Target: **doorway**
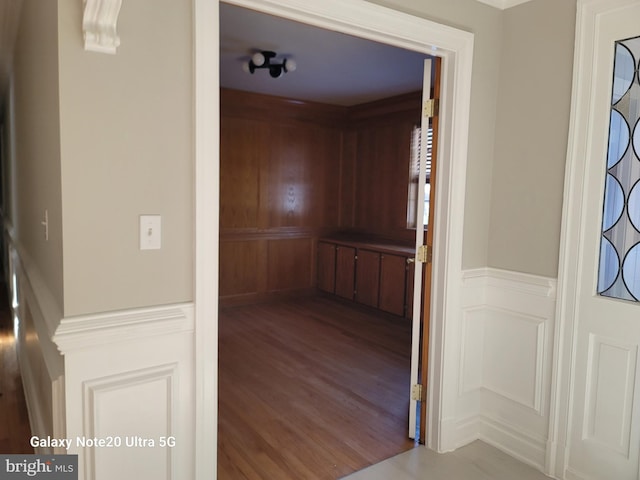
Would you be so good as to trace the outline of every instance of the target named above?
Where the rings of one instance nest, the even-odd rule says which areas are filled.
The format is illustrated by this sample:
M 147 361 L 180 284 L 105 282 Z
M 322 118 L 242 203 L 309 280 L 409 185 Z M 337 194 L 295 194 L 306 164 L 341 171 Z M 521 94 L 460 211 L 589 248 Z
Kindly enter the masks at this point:
M 235 370 L 230 361 L 250 338 L 240 339 L 228 322 L 253 326 L 246 331 L 254 338 L 270 334 L 258 328 L 266 314 L 255 314 L 256 307 L 239 308 L 245 304 L 317 295 L 315 266 L 341 263 L 330 258 L 316 263 L 317 239 L 324 233 L 367 224 L 357 232 L 369 248 L 348 249 L 340 243 L 339 252 L 350 252 L 357 285 L 352 275 L 345 291 L 330 293 L 353 301 L 353 322 L 357 324 L 358 304 L 396 313 L 397 334 L 404 335 L 412 317 L 405 286 L 410 274 L 405 255 L 415 243 L 415 229 L 405 227 L 412 131 L 420 119 L 423 78 L 432 79 L 430 63 L 424 76 L 424 54 L 403 51 L 384 45 L 311 27 L 221 3 L 221 82 L 220 233 L 219 414 L 220 472 L 230 472 L 230 457 L 240 458 L 232 433 L 243 425 L 263 424 L 234 415 L 236 389 L 242 384 L 260 384 L 264 378 L 252 379 L 251 372 Z M 293 326 L 311 330 L 329 323 L 318 310 L 313 316 L 301 312 L 306 304 L 300 303 L 295 310 L 297 322 L 287 322 L 287 309 L 283 309 L 281 323 L 270 324 L 270 329 L 285 329 L 279 336 L 308 346 L 293 354 L 291 346 L 275 353 L 257 340 L 243 357 L 243 364 L 256 356 L 256 365 L 273 365 L 274 379 L 258 390 L 267 398 L 272 385 L 278 384 L 280 404 L 270 404 L 273 435 L 279 437 L 278 447 L 250 428 L 245 429 L 246 450 L 257 444 L 248 438 L 261 438 L 272 461 L 295 450 L 302 442 L 294 440 L 296 421 L 281 414 L 296 402 L 296 388 L 312 380 L 318 389 L 298 415 L 298 424 L 312 425 L 307 409 L 323 410 L 316 400 L 321 397 L 331 405 L 336 390 L 318 375 L 323 371 L 307 353 L 310 348 L 322 357 L 322 334 L 318 333 L 318 344 L 310 344 Z M 393 384 L 370 423 L 361 418 L 359 427 L 339 428 L 340 435 L 313 448 L 317 457 L 340 445 L 360 444 L 360 449 L 398 454 L 408 447 L 406 430 L 410 381 L 409 369 L 388 376 L 385 369 L 360 369 L 357 360 L 373 354 L 362 344 L 368 333 L 365 325 L 359 339 L 353 332 L 333 329 L 336 354 L 325 358 L 329 364 L 341 349 L 350 346 L 362 353 L 343 365 L 344 379 L 356 390 L 375 378 L 381 391 Z M 265 46 L 278 52 L 273 62 L 296 60 L 300 68 L 274 79 L 264 71 L 244 72 L 241 67 L 254 49 Z M 333 417 L 355 418 L 379 397 L 373 388 L 365 388 L 355 409 L 357 396 L 335 411 Z M 291 372 L 303 364 L 309 368 L 308 376 L 293 376 L 286 383 L 274 373 L 280 363 L 291 365 Z M 398 353 L 405 362 L 410 356 L 411 337 L 406 335 Z M 353 56 L 378 60 L 371 72 L 365 73 L 366 63 L 358 65 Z M 373 82 L 379 64 L 396 74 L 400 81 L 383 74 Z M 385 233 L 386 250 L 372 250 L 377 240 Z M 385 350 L 393 348 L 381 339 L 369 340 Z M 335 281 L 346 280 L 348 272 L 337 269 Z M 331 45 L 327 61 L 318 45 Z M 366 431 L 377 424 L 379 440 Z M 288 45 L 294 45 L 286 56 L 279 52 Z M 256 410 L 264 399 L 256 393 Z M 245 315 L 232 316 L 231 306 Z M 380 319 L 371 312 L 371 326 Z M 395 92 L 398 83 L 409 91 Z M 331 416 L 324 413 L 324 421 L 330 426 Z M 327 87 L 338 78 L 337 89 Z M 334 252 L 333 244 L 319 242 Z M 281 96 L 280 87 L 292 95 Z M 254 323 L 237 320 L 252 317 Z M 357 86 L 359 74 L 365 81 Z M 388 424 L 396 418 L 395 429 Z M 336 459 L 338 469 L 346 468 Z M 351 462 L 359 456 L 353 451 Z
M 444 389 L 444 384 L 456 385 L 457 370 L 444 358 L 445 344 L 457 341 L 448 337 L 457 329 L 460 289 L 464 201 L 473 39 L 471 34 L 364 2 L 311 2 L 304 0 L 291 0 L 276 5 L 264 0 L 257 1 L 236 1 L 232 3 L 288 18 L 330 28 L 408 49 L 439 54 L 443 59 L 443 102 L 441 106 L 440 187 L 435 218 L 437 236 L 434 253 L 434 292 L 431 317 L 439 319 L 431 325 L 430 383 L 427 397 L 430 404 L 427 440 L 428 447 L 438 450 L 450 448 L 442 439 L 443 420 L 448 414 L 446 406 L 451 399 L 451 388 Z M 218 289 L 217 273 L 218 267 L 218 215 L 211 215 L 211 205 L 218 205 L 218 160 L 219 138 L 216 131 L 218 111 L 218 58 L 211 54 L 212 46 L 217 44 L 218 19 L 217 4 L 203 0 L 195 0 L 196 84 L 196 168 L 195 172 L 196 204 L 196 338 L 197 388 L 196 421 L 197 469 L 202 478 L 215 478 L 215 451 L 217 440 L 211 425 L 216 423 L 217 380 L 217 349 L 217 325 L 210 320 L 217 318 L 217 301 L 211 297 Z M 444 322 L 450 322 L 451 329 L 444 330 Z

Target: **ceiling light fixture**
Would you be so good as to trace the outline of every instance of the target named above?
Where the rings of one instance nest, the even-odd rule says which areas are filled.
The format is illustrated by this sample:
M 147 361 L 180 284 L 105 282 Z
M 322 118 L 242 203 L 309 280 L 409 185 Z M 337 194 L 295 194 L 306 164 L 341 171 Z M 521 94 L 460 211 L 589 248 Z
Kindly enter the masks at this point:
M 250 60 L 242 65 L 245 72 L 253 74 L 257 68 L 267 68 L 271 77 L 276 78 L 280 77 L 284 73 L 291 72 L 296 69 L 296 64 L 294 60 L 285 58 L 281 63 L 272 63 L 276 56 L 276 53 L 272 51 L 262 51 L 254 54 Z

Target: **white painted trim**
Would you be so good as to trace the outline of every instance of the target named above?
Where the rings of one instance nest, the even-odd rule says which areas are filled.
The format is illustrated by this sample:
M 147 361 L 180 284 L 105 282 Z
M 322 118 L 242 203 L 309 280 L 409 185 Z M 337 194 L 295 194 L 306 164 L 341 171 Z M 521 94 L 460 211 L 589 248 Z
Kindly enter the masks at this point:
M 460 311 L 465 192 L 474 37 L 471 33 L 360 0 L 233 0 L 229 3 L 403 48 L 423 52 L 442 57 L 441 118 L 438 185 L 434 225 L 435 229 L 431 316 L 430 353 L 430 370 L 428 392 L 429 412 L 427 442 L 429 447 L 441 451 L 450 447 L 442 440 L 449 437 L 442 430 L 447 424 L 444 419 L 455 416 L 455 400 L 457 393 L 457 362 L 459 347 Z M 212 177 L 200 177 L 197 172 L 217 155 L 218 137 L 207 152 L 199 132 L 214 136 L 218 130 L 217 119 L 212 114 L 200 116 L 196 110 L 196 212 L 205 211 L 211 216 L 217 201 L 208 201 L 218 186 Z M 218 60 L 218 38 L 203 44 L 208 36 L 196 29 L 196 85 L 202 85 L 202 89 L 196 89 L 195 108 L 200 108 L 216 98 L 220 80 L 204 82 L 207 72 L 213 72 L 213 64 L 201 70 L 202 62 L 211 62 L 197 53 L 201 50 L 211 52 L 211 58 Z M 216 258 L 218 245 L 217 228 L 208 220 L 196 216 L 196 244 L 203 247 L 196 255 L 196 266 L 210 269 L 218 265 L 204 262 L 204 257 Z M 196 337 L 201 343 L 210 347 L 217 343 L 215 328 L 211 327 L 208 333 L 199 330 L 208 322 L 216 325 L 217 314 L 211 306 L 199 310 L 198 303 L 204 298 L 196 296 Z M 196 273 L 196 291 L 211 297 L 216 296 L 218 286 L 212 275 Z M 213 17 L 212 7 L 205 5 L 207 0 L 195 0 L 196 9 Z M 198 368 L 211 368 L 201 349 L 197 359 Z M 210 424 L 197 421 L 199 437 Z M 198 453 L 198 463 L 210 461 Z M 215 412 L 206 407 L 210 414 L 206 418 L 215 419 Z M 210 458 L 213 447 L 205 453 Z M 204 380 L 198 374 L 198 384 Z M 205 244 L 205 236 L 212 240 Z
M 467 270 L 462 273 L 463 292 L 462 305 L 463 311 L 457 404 L 458 410 L 454 425 L 455 432 L 450 439 L 452 449 L 480 439 L 541 470 L 545 469 L 550 385 L 552 335 L 555 323 L 556 280 L 552 278 L 487 267 Z M 495 362 L 487 361 L 487 340 L 495 347 L 497 339 L 505 348 L 511 344 L 511 336 L 501 335 L 500 324 L 496 327 L 493 321 L 508 321 L 510 326 L 521 328 L 529 341 L 534 342 L 535 354 L 524 363 L 524 370 L 530 374 L 525 380 L 527 389 L 504 390 L 502 383 L 493 384 Z M 513 360 L 522 365 L 523 358 Z
M 36 304 L 38 311 L 31 312 L 35 315 L 40 315 L 42 320 L 40 328 L 39 335 L 45 335 L 49 339 L 53 336 L 62 316 L 62 309 L 60 304 L 56 300 L 35 263 L 22 245 L 15 240 L 12 229 L 6 228 L 6 233 L 5 237 L 8 243 L 9 251 L 12 252 L 15 270 L 22 272 L 23 280 L 27 282 L 28 286 L 35 297 L 36 301 L 32 304 L 32 309 Z
M 531 295 L 549 298 L 556 298 L 557 280 L 551 277 L 542 276 L 519 272 L 487 267 L 484 268 L 471 269 L 463 271 L 463 280 L 466 284 L 474 279 L 481 279 L 483 286 L 492 286 L 497 288 L 510 290 L 516 292 Z
M 194 121 L 195 135 L 194 139 L 195 233 L 194 289 L 195 309 L 195 441 L 194 446 L 195 476 L 196 480 L 215 480 L 217 473 L 218 335 L 218 289 L 219 206 L 219 152 L 219 1 L 203 0 L 193 0 L 194 50 Z
M 120 39 L 117 33 L 117 26 L 118 16 L 120 11 L 122 0 L 84 0 L 84 6 L 82 26 L 85 50 L 103 53 L 115 54 L 117 48 L 120 44 Z
M 123 332 L 126 332 L 126 341 L 134 341 L 157 335 L 170 335 L 176 333 L 193 332 L 194 328 L 193 315 L 193 305 L 189 303 L 139 309 L 112 312 L 63 318 L 53 338 L 61 353 L 65 355 L 74 351 L 91 348 L 103 345 L 121 343 L 123 339 Z
M 8 281 L 10 286 L 13 281 L 11 274 L 16 276 L 16 292 L 11 286 L 12 302 L 11 307 L 13 317 L 17 319 L 20 329 L 17 345 L 18 358 L 31 429 L 33 434 L 42 437 L 50 435 L 60 438 L 65 436 L 64 369 L 64 361 L 51 340 L 52 330 L 60 319 L 60 309 L 51 292 L 42 278 L 40 273 L 24 248 L 15 242 L 11 226 L 5 222 L 5 240 L 10 264 Z M 25 349 L 25 322 L 27 310 L 38 337 L 38 344 L 29 348 L 39 348 L 45 367 L 43 371 L 37 370 L 41 367 L 32 363 L 32 358 Z M 59 453 L 67 453 L 38 447 L 35 452 L 44 454 Z M 43 395 L 51 395 L 51 412 L 43 402 Z M 48 389 L 43 393 L 42 388 Z
M 480 415 L 478 419 L 480 432 L 479 439 L 501 450 L 524 463 L 529 465 L 539 470 L 544 470 L 545 454 L 545 439 L 523 429 L 519 426 L 510 424 L 501 419 L 488 416 Z
M 578 253 L 582 246 L 581 231 L 583 227 L 584 187 L 586 172 L 586 140 L 589 134 L 590 113 L 593 108 L 592 90 L 595 77 L 595 47 L 600 17 L 607 12 L 639 4 L 637 0 L 578 0 L 577 9 L 570 124 L 564 185 L 562 223 L 559 259 L 558 295 L 554 341 L 549 430 L 545 473 L 560 478 L 583 478 L 567 470 L 569 425 L 571 421 L 571 393 L 573 389 L 574 335 L 577 327 L 576 308 L 580 275 Z
M 476 0 L 478 1 L 496 8 L 503 10 L 531 1 L 532 0 Z

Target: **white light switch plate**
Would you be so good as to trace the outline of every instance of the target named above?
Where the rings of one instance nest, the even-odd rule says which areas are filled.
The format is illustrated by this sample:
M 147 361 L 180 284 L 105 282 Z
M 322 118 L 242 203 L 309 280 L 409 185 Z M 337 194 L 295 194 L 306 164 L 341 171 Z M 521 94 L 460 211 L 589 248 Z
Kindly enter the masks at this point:
M 139 237 L 141 250 L 146 250 L 161 249 L 161 215 L 140 215 L 140 228 Z

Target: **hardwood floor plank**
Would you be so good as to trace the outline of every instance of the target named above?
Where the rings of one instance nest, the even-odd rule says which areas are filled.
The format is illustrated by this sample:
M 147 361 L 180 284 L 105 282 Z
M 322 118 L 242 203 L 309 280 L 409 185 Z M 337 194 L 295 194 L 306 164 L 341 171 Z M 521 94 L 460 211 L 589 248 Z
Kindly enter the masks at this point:
M 314 297 L 274 303 L 221 309 L 219 320 L 219 420 L 218 479 L 335 479 L 412 448 L 415 443 L 407 438 L 407 427 L 410 355 L 410 325 L 406 320 L 362 309 L 323 297 Z
M 0 285 L 0 453 L 7 454 L 24 454 L 33 453 L 33 449 L 29 443 L 31 433 L 25 397 L 18 364 L 16 347 L 13 335 L 13 325 L 7 296 L 4 287 Z

